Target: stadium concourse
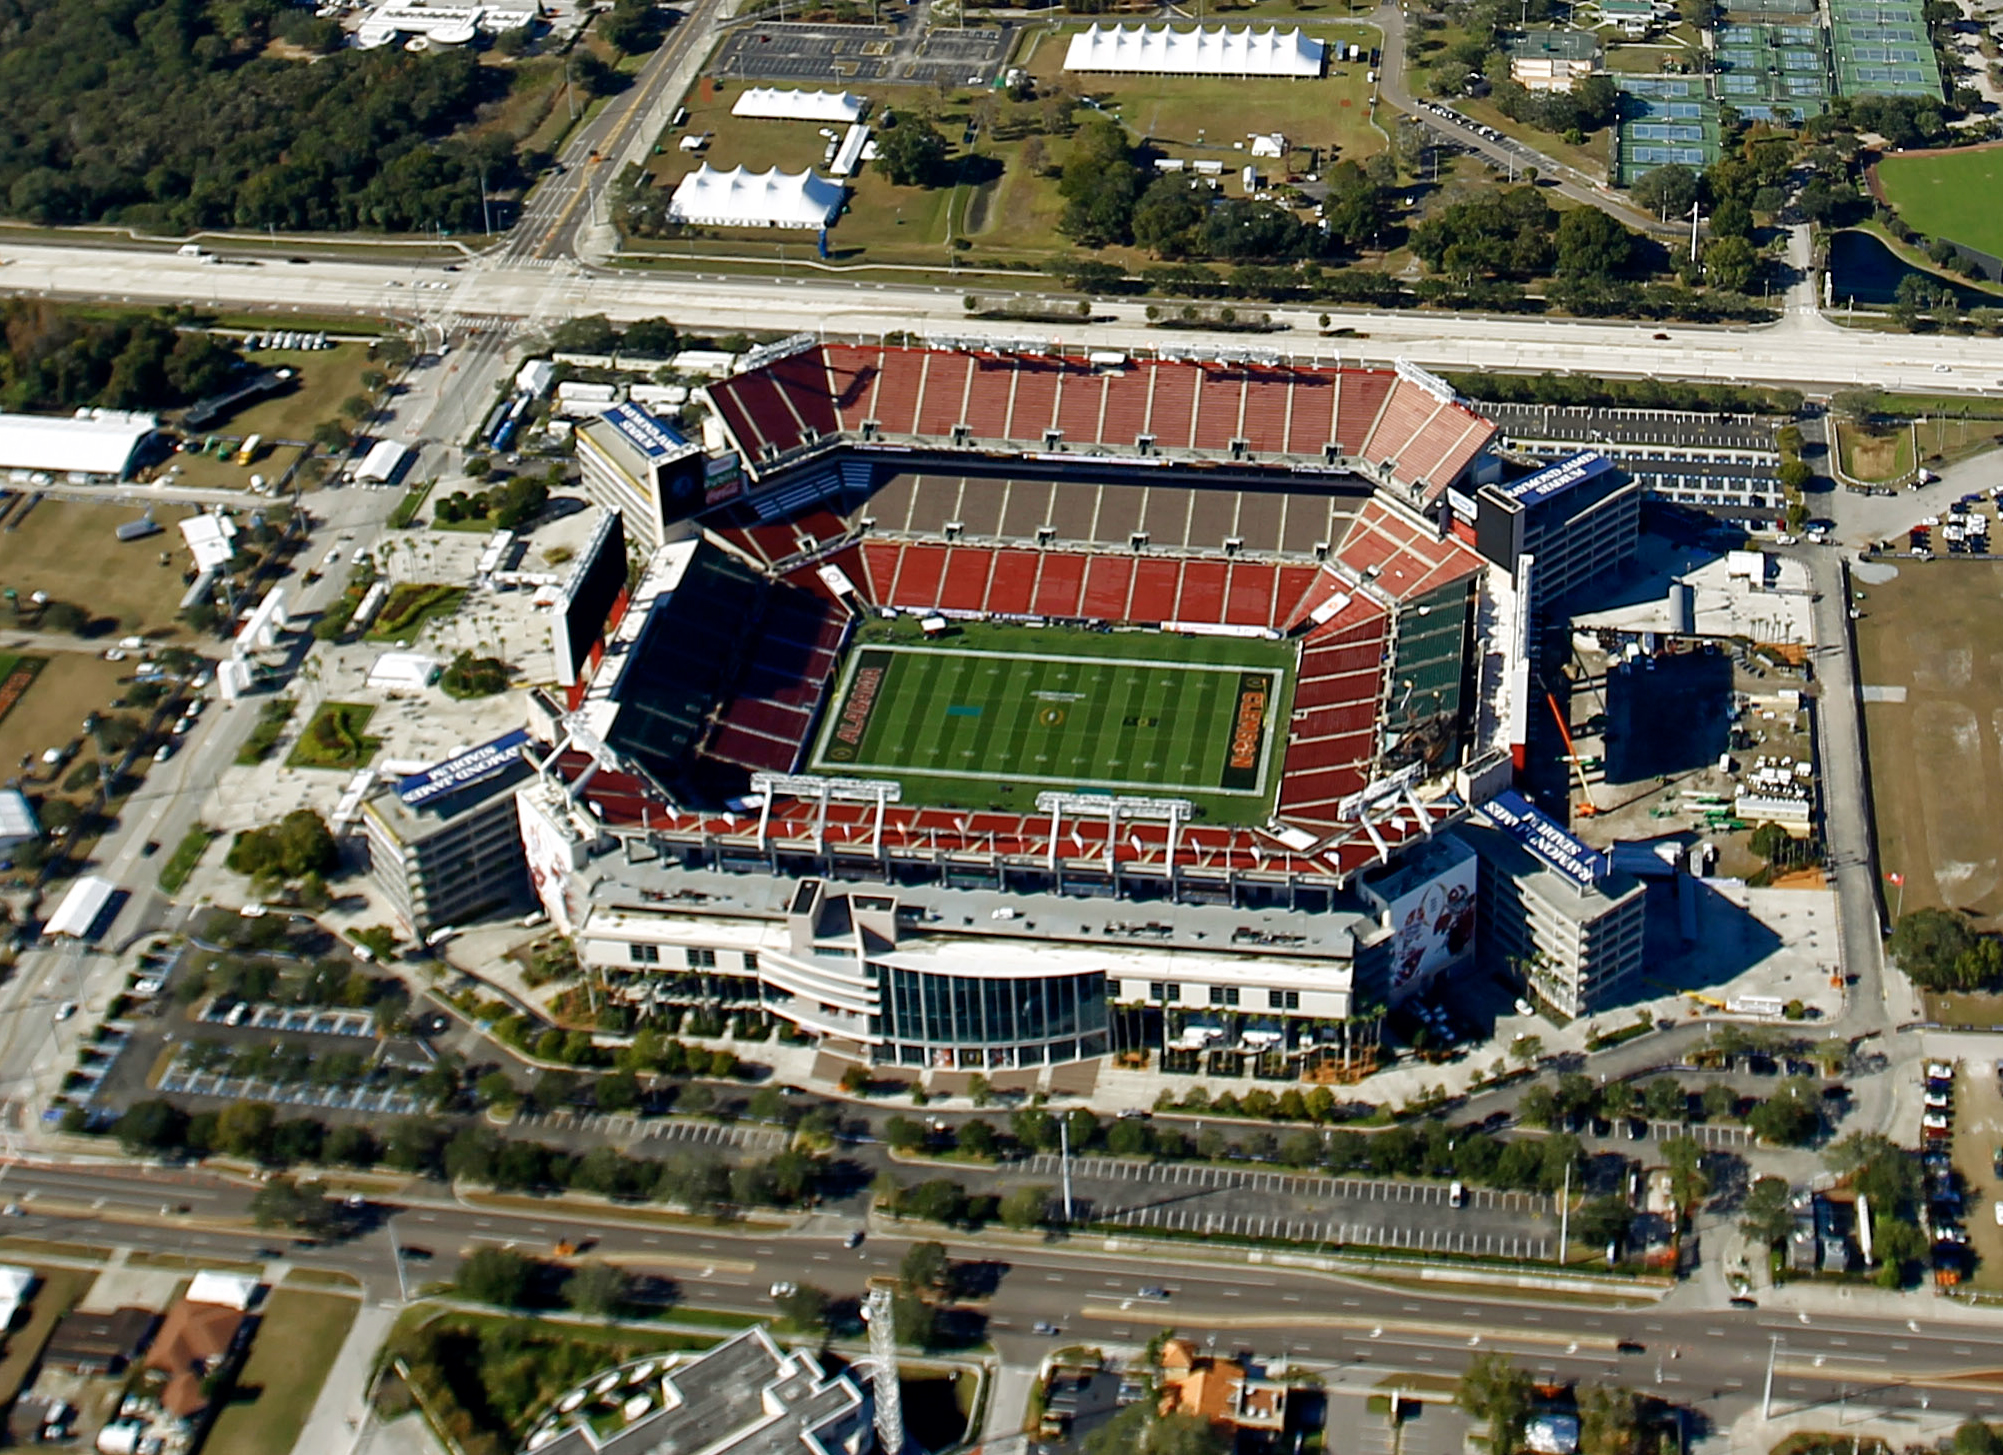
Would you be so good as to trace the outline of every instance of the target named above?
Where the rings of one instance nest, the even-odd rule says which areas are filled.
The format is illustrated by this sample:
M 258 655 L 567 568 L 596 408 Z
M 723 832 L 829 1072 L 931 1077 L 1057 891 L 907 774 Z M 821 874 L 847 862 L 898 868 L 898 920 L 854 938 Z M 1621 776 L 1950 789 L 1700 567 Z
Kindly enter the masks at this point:
M 817 343 L 762 361 L 704 391 L 745 472 L 700 518 L 700 530 L 662 551 L 583 700 L 579 728 L 552 765 L 601 824 L 774 860 L 783 853 L 863 866 L 962 859 L 1185 882 L 1234 875 L 1338 884 L 1465 809 L 1451 788 L 1479 716 L 1461 691 L 1483 559 L 1439 523 L 1438 497 L 1482 457 L 1494 428 L 1424 372 L 1171 360 L 1109 361 Z M 1296 651 L 1291 718 L 1276 725 L 1281 768 L 1270 815 L 1236 825 L 1139 799 L 1029 812 L 910 800 L 893 785 L 799 779 L 858 622 L 884 616 L 1121 630 L 1135 657 L 1176 661 L 1160 634 L 1258 638 Z

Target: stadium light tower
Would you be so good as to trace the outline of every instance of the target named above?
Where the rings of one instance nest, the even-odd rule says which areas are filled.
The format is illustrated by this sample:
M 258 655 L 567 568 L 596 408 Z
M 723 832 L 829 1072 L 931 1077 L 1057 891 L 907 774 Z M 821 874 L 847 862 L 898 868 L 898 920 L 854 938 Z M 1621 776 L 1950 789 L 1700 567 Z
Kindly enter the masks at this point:
M 906 1437 L 901 1407 L 901 1384 L 896 1352 L 896 1339 L 893 1303 L 895 1283 L 886 1277 L 872 1279 L 861 1313 L 869 1328 L 872 1393 L 879 1455 L 903 1455 Z

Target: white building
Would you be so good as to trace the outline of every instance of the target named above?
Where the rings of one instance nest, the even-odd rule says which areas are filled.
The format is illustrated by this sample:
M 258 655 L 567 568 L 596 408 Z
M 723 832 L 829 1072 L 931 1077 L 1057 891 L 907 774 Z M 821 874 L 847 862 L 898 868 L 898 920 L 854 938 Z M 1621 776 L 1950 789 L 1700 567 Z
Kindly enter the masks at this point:
M 732 115 L 746 118 L 809 121 L 825 124 L 853 124 L 861 119 L 867 104 L 866 99 L 844 92 L 812 91 L 767 87 L 753 87 L 744 91 L 732 106 Z
M 703 226 L 799 229 L 818 229 L 832 225 L 838 216 L 846 193 L 841 184 L 808 170 L 795 174 L 773 168 L 759 174 L 740 166 L 725 172 L 704 163 L 678 183 L 670 204 L 671 221 Z
M 1304 36 L 1298 26 L 1287 30 L 1241 26 L 1194 27 L 1185 31 L 1168 25 L 1093 25 L 1071 37 L 1064 66 L 1071 72 L 1289 78 L 1314 78 L 1323 74 L 1324 42 Z
M 32 483 L 24 477 L 39 473 L 63 477 L 75 483 L 126 478 L 137 468 L 143 448 L 157 432 L 159 423 L 155 415 L 112 410 L 90 409 L 68 416 L 0 414 L 0 471 L 13 475 L 15 483 Z
M 423 0 L 383 0 L 368 15 L 354 34 L 358 48 L 371 49 L 400 40 L 421 40 L 432 46 L 456 46 L 470 43 L 481 33 L 495 34 L 532 24 L 540 15 L 536 3 L 481 4 L 463 5 L 427 3 Z

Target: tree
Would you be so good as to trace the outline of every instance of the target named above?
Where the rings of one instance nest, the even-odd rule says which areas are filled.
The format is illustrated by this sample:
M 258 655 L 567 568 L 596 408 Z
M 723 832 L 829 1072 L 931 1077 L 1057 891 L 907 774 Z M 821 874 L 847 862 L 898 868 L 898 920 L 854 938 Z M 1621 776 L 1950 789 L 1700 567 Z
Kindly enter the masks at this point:
M 234 1102 L 218 1112 L 214 1145 L 217 1150 L 231 1155 L 262 1160 L 268 1153 L 275 1113 L 271 1105 L 261 1102 Z
M 1705 278 L 1714 287 L 1733 292 L 1744 292 L 1752 285 L 1760 261 L 1758 252 L 1745 236 L 1733 234 L 1715 237 L 1705 247 L 1702 254 Z
M 1687 1135 L 1666 1139 L 1661 1145 L 1661 1152 L 1669 1174 L 1672 1200 L 1680 1215 L 1687 1217 L 1709 1192 L 1710 1182 L 1702 1167 L 1703 1153 L 1698 1143 Z
M 1052 1189 L 1044 1185 L 1021 1185 L 1011 1189 L 1000 1201 L 998 1215 L 1004 1226 L 1016 1231 L 1024 1231 L 1038 1226 L 1048 1214 Z
M 1887 943 L 1887 950 L 1907 976 L 1924 988 L 1936 990 L 1986 990 L 2003 981 L 2003 956 L 1994 937 L 1977 934 L 1964 916 L 1948 910 L 1931 908 L 1915 910 L 1900 917 Z
M 1641 1094 L 1631 1082 L 1611 1081 L 1601 1088 L 1599 1102 L 1602 1114 L 1611 1119 L 1625 1119 L 1634 1116 L 1640 1104 Z
M 1095 248 L 1128 241 L 1131 236 L 1132 216 L 1140 190 L 1140 174 L 1124 129 L 1110 118 L 1094 115 L 1074 132 L 1057 188 L 1067 204 L 1059 228 L 1082 246 Z
M 1746 1238 L 1758 1244 L 1769 1246 L 1788 1236 L 1796 1220 L 1787 1182 L 1782 1178 L 1766 1177 L 1753 1182 L 1742 1207 L 1739 1228 Z
M 1700 1104 L 1707 1119 L 1722 1119 L 1736 1114 L 1738 1095 L 1728 1084 L 1714 1083 L 1705 1087 L 1700 1097 Z
M 581 1264 L 563 1281 L 562 1292 L 563 1301 L 573 1310 L 594 1317 L 610 1317 L 618 1314 L 631 1296 L 631 1279 L 622 1269 L 603 1261 L 591 1260 Z
M 878 132 L 877 166 L 894 186 L 932 187 L 941 179 L 949 145 L 936 127 L 922 117 L 907 113 L 898 117 L 894 123 Z
M 892 1295 L 893 1326 L 898 1342 L 924 1349 L 932 1348 L 937 1336 L 937 1314 L 931 1303 L 907 1289 L 900 1289 Z
M 811 1284 L 800 1284 L 775 1298 L 774 1303 L 783 1325 L 792 1330 L 803 1333 L 823 1332 L 827 1327 L 830 1304 L 829 1295 L 823 1290 Z
M 1587 1201 L 1573 1218 L 1573 1225 L 1581 1242 L 1594 1247 L 1624 1243 L 1632 1225 L 1633 1214 L 1625 1199 L 1615 1194 Z
M 323 1232 L 334 1223 L 334 1205 L 325 1196 L 300 1187 L 290 1179 L 275 1178 L 259 1186 L 250 1203 L 250 1211 L 257 1226 L 284 1226 L 315 1233 Z
M 1580 1455 L 1636 1455 L 1642 1447 L 1642 1423 L 1639 1402 L 1633 1391 L 1623 1387 L 1593 1385 L 1579 1389 L 1577 1398 L 1580 1427 Z
M 133 1102 L 120 1117 L 114 1128 L 114 1133 L 125 1151 L 130 1155 L 173 1150 L 181 1147 L 187 1131 L 188 1117 L 181 1109 L 163 1099 Z
M 959 1127 L 957 1135 L 957 1149 L 968 1155 L 985 1159 L 995 1157 L 999 1147 L 999 1135 L 990 1123 L 981 1119 L 970 1119 Z
M 1820 1129 L 1821 1121 L 1818 1089 L 1805 1078 L 1792 1077 L 1784 1081 L 1774 1094 L 1752 1108 L 1746 1119 L 1748 1127 L 1761 1139 L 1778 1146 L 1798 1146 L 1810 1141 Z
M 893 1152 L 909 1154 L 923 1147 L 927 1139 L 926 1127 L 921 1123 L 901 1115 L 893 1115 L 884 1122 L 884 1139 Z
M 905 1287 L 920 1294 L 928 1294 L 944 1288 L 949 1262 L 944 1245 L 936 1241 L 926 1241 L 913 1244 L 907 1250 L 900 1264 L 899 1279 Z
M 1459 1384 L 1455 1403 L 1470 1415 L 1488 1424 L 1490 1451 L 1511 1453 L 1519 1447 L 1531 1412 L 1532 1379 L 1528 1372 L 1521 1369 L 1506 1355 L 1484 1352 L 1475 1355 Z
M 1132 230 L 1135 243 L 1157 257 L 1179 257 L 1187 255 L 1194 245 L 1196 232 L 1205 215 L 1207 187 L 1201 197 L 1191 179 L 1178 172 L 1159 176 L 1141 196 L 1132 213 Z
M 455 1283 L 462 1296 L 475 1301 L 503 1307 L 521 1307 L 526 1303 L 536 1265 L 530 1258 L 511 1249 L 487 1246 L 478 1248 L 463 1260 Z
M 1595 207 L 1580 207 L 1567 212 L 1561 217 L 1555 234 L 1556 270 L 1561 277 L 1605 281 L 1624 276 L 1631 266 L 1636 236 L 1607 213 Z
M 1517 1107 L 1517 1118 L 1527 1126 L 1548 1128 L 1557 1121 L 1559 1110 L 1557 1098 L 1550 1088 L 1540 1083 L 1527 1088 L 1519 1099 Z
M 1511 1046 L 1511 1054 L 1521 1066 L 1526 1068 L 1534 1064 L 1543 1054 L 1543 1044 L 1539 1036 L 1532 1034 L 1526 1034 L 1515 1040 Z
M 1636 205 L 1654 213 L 1661 219 L 1686 216 L 1698 196 L 1699 180 L 1695 171 L 1679 162 L 1654 167 L 1641 175 L 1629 191 Z

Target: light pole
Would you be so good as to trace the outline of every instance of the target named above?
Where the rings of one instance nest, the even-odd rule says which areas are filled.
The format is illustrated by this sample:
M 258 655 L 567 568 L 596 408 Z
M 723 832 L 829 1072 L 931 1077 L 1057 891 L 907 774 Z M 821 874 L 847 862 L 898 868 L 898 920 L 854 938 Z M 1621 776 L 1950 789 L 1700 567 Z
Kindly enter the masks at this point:
M 407 1304 L 410 1296 L 408 1291 L 404 1259 L 394 1223 L 394 1214 L 385 1220 L 385 1227 L 389 1235 L 391 1250 L 399 1287 L 399 1301 Z
M 1073 1207 L 1068 1145 L 1068 1119 L 1060 1116 L 1059 1120 L 1060 1138 L 1060 1164 L 1063 1208 L 1065 1222 L 1068 1228 L 1073 1219 Z
M 1762 1407 L 1762 1421 L 1770 1419 L 1777 1350 L 1782 1342 L 1781 1335 L 1775 1334 L 1771 1338 L 1769 1359 L 1765 1379 Z

